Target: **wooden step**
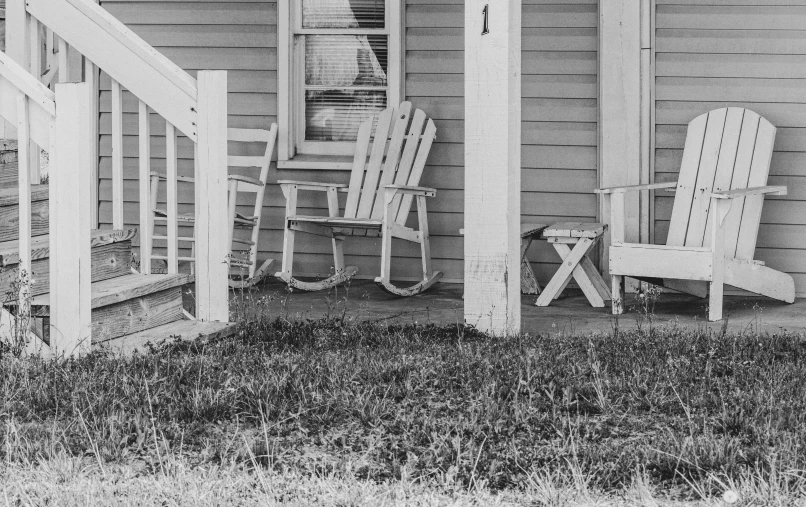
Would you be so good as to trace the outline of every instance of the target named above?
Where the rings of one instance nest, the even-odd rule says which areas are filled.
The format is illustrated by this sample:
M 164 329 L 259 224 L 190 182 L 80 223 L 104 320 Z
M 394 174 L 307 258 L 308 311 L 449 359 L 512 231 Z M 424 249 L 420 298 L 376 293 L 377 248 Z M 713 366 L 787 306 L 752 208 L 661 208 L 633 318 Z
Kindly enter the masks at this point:
M 19 237 L 19 221 L 18 188 L 0 188 L 0 242 L 17 241 Z M 31 193 L 32 204 L 31 209 L 32 216 L 31 233 L 34 237 L 48 234 L 49 209 L 48 196 L 48 185 L 33 185 Z
M 184 318 L 181 288 L 195 279 L 189 274 L 171 275 L 149 275 L 131 274 L 98 282 L 92 284 L 92 335 L 94 341 L 106 340 L 146 330 L 179 320 Z M 32 317 L 49 317 L 50 293 L 32 298 Z
M 0 141 L 0 188 L 17 188 L 18 182 L 18 170 L 17 141 L 4 139 Z
M 131 274 L 131 240 L 138 234 L 136 229 L 93 231 L 91 239 L 91 280 L 96 282 Z M 48 293 L 50 280 L 49 235 L 35 237 L 32 242 L 32 268 L 30 274 L 32 297 Z M 16 299 L 16 294 L 12 294 L 12 285 L 18 277 L 17 267 L 19 260 L 18 241 L 0 243 L 0 300 L 4 301 Z
M 162 342 L 180 339 L 184 341 L 190 341 L 198 339 L 209 339 L 226 337 L 234 334 L 236 330 L 236 325 L 231 323 L 205 322 L 190 320 L 180 320 L 157 327 L 114 339 L 96 343 L 93 347 L 102 348 L 127 354 L 131 354 L 136 350 L 143 352 L 148 350 L 147 343 L 157 345 Z

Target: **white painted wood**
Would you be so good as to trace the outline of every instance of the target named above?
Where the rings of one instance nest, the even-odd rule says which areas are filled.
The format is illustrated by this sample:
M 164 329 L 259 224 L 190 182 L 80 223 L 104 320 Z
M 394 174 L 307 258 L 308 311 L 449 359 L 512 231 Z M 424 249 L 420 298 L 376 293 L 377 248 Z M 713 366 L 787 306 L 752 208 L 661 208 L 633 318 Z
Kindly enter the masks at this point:
M 789 275 L 764 266 L 754 261 L 748 261 L 728 258 L 725 263 L 725 270 L 724 283 L 748 291 L 790 303 L 795 301 L 795 287 L 793 278 Z
M 93 229 L 99 228 L 99 207 L 100 203 L 98 190 L 99 186 L 99 155 L 100 131 L 99 127 L 100 115 L 100 69 L 88 59 L 84 60 L 84 81 L 90 85 L 91 91 L 90 105 L 88 113 L 90 118 L 91 132 L 91 137 L 97 141 L 92 143 L 91 153 L 88 155 L 91 162 L 90 168 L 92 184 L 90 190 L 90 200 L 92 205 L 91 216 L 91 224 Z
M 521 28 L 522 6 L 520 0 L 490 5 L 489 14 L 489 33 L 482 35 L 484 24 L 482 11 L 488 2 L 484 0 L 468 0 L 465 4 L 465 227 L 465 287 L 464 320 L 484 331 L 499 335 L 519 333 L 521 328 L 520 283 L 521 98 Z
M 166 211 L 167 225 L 167 238 L 168 274 L 178 274 L 178 187 L 177 142 L 176 131 L 174 127 L 170 122 L 166 122 L 166 156 L 167 206 Z
M 635 245 L 628 247 L 624 245 L 611 245 L 610 250 L 610 275 L 625 275 L 635 277 L 647 277 L 710 281 L 712 276 L 712 254 L 709 250 L 695 249 L 684 247 L 675 250 L 658 248 L 654 245 Z
M 19 231 L 19 255 L 20 287 L 18 296 L 19 308 L 19 315 L 23 316 L 25 322 L 30 314 L 30 288 L 32 275 L 31 266 L 31 249 L 32 245 L 31 232 L 32 219 L 31 212 L 31 171 L 24 169 L 30 165 L 30 160 L 33 154 L 31 150 L 28 97 L 19 92 L 17 99 L 17 124 L 16 128 L 18 136 L 18 175 Z
M 5 54 L 12 60 L 19 64 L 27 73 L 30 69 L 30 61 L 31 57 L 29 32 L 30 28 L 29 18 L 26 11 L 26 0 L 6 0 L 6 6 L 5 29 L 6 35 Z
M 609 0 L 600 2 L 599 11 L 600 24 L 599 29 L 599 149 L 600 187 L 610 187 L 650 183 L 640 177 L 649 170 L 643 167 L 648 161 L 641 144 L 648 141 L 649 126 L 644 123 L 650 120 L 646 113 L 646 78 L 641 74 L 649 69 L 642 62 L 642 49 L 646 44 L 647 29 L 642 26 L 642 20 L 648 19 L 638 0 Z M 635 242 L 640 240 L 640 196 L 633 192 L 624 200 L 625 214 L 618 213 L 624 218 L 624 241 Z M 611 215 L 607 199 L 600 201 L 600 215 L 608 225 Z M 605 236 L 604 249 L 609 245 L 609 238 Z M 607 257 L 605 256 L 602 268 L 607 269 Z
M 724 200 L 714 199 L 712 204 L 711 223 L 711 253 L 713 258 L 712 275 L 711 283 L 709 285 L 709 320 L 714 321 L 721 320 L 723 315 L 724 279 L 725 272 L 724 268 L 725 262 L 725 235 L 724 220 L 728 213 L 733 202 L 729 200 Z
M 90 230 L 91 206 L 89 198 L 90 172 L 86 170 L 90 145 L 93 141 L 90 137 L 91 130 L 86 113 L 90 105 L 91 86 L 82 82 L 56 85 L 56 93 L 59 109 L 56 125 L 56 150 L 58 169 L 50 172 L 50 239 L 51 263 L 60 267 L 50 272 L 50 293 L 51 347 L 56 355 L 75 356 L 89 352 L 91 344 L 91 303 Z
M 29 96 L 32 102 L 41 108 L 52 117 L 56 115 L 55 97 L 54 93 L 41 83 L 33 76 L 29 73 L 27 69 L 11 58 L 9 54 L 0 52 L 0 75 L 13 86 L 24 93 Z
M 227 236 L 227 143 L 227 71 L 200 71 L 198 77 L 198 121 L 199 141 L 197 146 L 196 169 L 196 282 L 197 318 L 202 321 L 228 321 L 229 316 L 228 301 L 228 257 L 231 247 L 225 243 Z
M 28 0 L 28 9 L 31 14 L 51 28 L 73 48 L 83 54 L 174 125 L 184 134 L 195 141 L 197 137 L 195 104 L 196 96 L 193 79 L 164 56 L 149 46 L 129 29 L 103 9 L 89 0 L 66 0 L 55 2 L 48 0 Z
M 69 48 L 67 43 L 63 38 L 59 38 L 58 46 L 59 46 L 58 56 L 59 72 L 59 83 L 65 83 L 69 82 L 69 66 L 70 62 L 68 57 L 69 55 Z
M 123 148 L 123 100 L 122 87 L 119 82 L 112 80 L 112 192 L 112 218 L 113 228 L 122 230 L 124 222 L 124 214 L 123 205 L 124 201 L 123 192 L 123 161 L 124 157 Z
M 0 74 L 0 115 L 7 120 L 9 128 L 8 135 L 16 139 L 16 128 L 12 127 L 16 124 L 17 109 L 16 104 L 16 97 L 21 90 Z M 50 123 L 54 120 L 55 116 L 45 111 L 43 108 L 34 106 L 37 102 L 34 100 L 29 100 L 29 112 L 30 138 L 36 143 L 43 146 L 48 146 L 50 133 L 49 128 Z M 8 69 L 0 65 L 0 72 L 4 72 Z
M 152 211 L 154 203 L 151 197 L 151 137 L 149 115 L 149 108 L 143 101 L 139 101 L 139 187 L 140 225 L 139 229 L 140 237 L 140 274 L 151 274 L 152 252 L 153 244 L 152 240 L 153 230 L 153 221 L 154 217 Z

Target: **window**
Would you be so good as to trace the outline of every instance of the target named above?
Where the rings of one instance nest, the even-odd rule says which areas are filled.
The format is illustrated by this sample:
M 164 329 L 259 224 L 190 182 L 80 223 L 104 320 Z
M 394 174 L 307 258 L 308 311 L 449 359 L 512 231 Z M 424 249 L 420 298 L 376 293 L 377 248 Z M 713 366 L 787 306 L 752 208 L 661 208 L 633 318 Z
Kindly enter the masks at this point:
M 401 95 L 401 0 L 279 0 L 279 49 L 278 121 L 280 125 L 279 160 L 288 160 L 298 154 L 323 155 L 352 155 L 359 124 L 392 104 L 399 103 Z

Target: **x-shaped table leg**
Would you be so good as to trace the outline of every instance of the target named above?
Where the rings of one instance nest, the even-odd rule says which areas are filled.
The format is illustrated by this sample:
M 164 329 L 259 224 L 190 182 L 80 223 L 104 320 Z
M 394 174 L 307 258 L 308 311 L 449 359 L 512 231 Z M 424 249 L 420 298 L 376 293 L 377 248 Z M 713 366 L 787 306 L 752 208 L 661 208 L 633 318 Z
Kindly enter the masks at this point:
M 581 238 L 572 250 L 567 244 L 559 243 L 552 243 L 555 249 L 563 260 L 562 264 L 551 280 L 544 289 L 537 301 L 536 306 L 548 306 L 552 300 L 560 295 L 573 277 L 593 307 L 605 307 L 605 300 L 610 300 L 610 291 L 587 255 L 599 238 Z

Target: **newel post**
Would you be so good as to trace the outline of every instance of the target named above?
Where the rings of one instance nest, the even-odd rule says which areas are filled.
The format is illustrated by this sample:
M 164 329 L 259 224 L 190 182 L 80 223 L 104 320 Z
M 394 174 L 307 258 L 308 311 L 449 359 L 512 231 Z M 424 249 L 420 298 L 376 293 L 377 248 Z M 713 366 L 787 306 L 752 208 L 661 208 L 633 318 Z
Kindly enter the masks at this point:
M 227 322 L 229 317 L 228 294 L 229 255 L 227 214 L 227 71 L 199 71 L 198 76 L 198 107 L 197 116 L 198 138 L 195 169 L 196 215 L 196 316 L 198 320 Z
M 486 0 L 466 0 L 465 5 L 465 242 L 465 288 L 464 311 L 465 321 L 485 331 L 498 335 L 519 333 L 521 317 L 520 274 L 521 111 L 521 0 L 490 2 Z
M 91 347 L 91 228 L 92 203 L 90 198 L 92 181 L 91 158 L 93 140 L 90 119 L 86 113 L 91 102 L 91 86 L 85 83 L 56 84 L 57 112 L 54 133 L 55 141 L 54 145 L 55 157 L 50 160 L 52 169 L 49 174 L 50 258 L 51 268 L 50 277 L 50 348 L 56 355 L 76 356 L 88 353 Z

